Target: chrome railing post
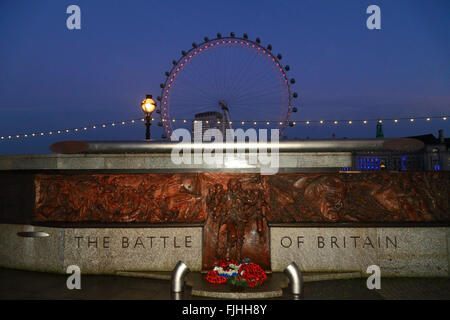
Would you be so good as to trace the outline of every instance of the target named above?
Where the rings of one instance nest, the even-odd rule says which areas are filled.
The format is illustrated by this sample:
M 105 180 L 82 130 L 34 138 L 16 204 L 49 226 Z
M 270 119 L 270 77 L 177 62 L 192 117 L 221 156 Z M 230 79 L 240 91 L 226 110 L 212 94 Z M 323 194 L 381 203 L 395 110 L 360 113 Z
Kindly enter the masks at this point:
M 172 292 L 176 293 L 183 292 L 184 290 L 184 279 L 186 275 L 189 271 L 189 269 L 186 264 L 185 264 L 181 261 L 179 261 L 176 265 L 172 272 L 171 280 L 171 284 Z
M 288 278 L 291 291 L 292 295 L 301 295 L 301 294 L 303 290 L 303 278 L 301 273 L 296 263 L 295 262 L 291 262 L 286 268 L 284 271 Z

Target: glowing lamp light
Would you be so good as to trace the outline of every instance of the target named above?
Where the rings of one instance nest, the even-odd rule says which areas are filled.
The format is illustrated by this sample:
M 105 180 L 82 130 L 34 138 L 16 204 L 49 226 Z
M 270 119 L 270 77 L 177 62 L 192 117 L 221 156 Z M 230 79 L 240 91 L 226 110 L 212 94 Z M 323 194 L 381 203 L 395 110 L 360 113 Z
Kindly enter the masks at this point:
M 141 107 L 144 113 L 149 114 L 150 114 L 154 111 L 156 107 L 156 103 L 155 102 L 152 98 L 152 95 L 148 95 L 147 94 L 146 99 L 143 100 L 141 104 Z
M 152 112 L 156 109 L 156 102 L 152 99 L 152 95 L 148 94 L 147 94 L 145 99 L 142 101 L 141 106 L 142 111 L 146 114 L 146 117 L 142 119 L 143 123 L 145 120 L 146 130 L 146 140 L 150 140 L 150 134 L 151 116 Z M 170 83 L 168 86 L 170 87 Z M 131 122 L 134 123 L 134 121 Z

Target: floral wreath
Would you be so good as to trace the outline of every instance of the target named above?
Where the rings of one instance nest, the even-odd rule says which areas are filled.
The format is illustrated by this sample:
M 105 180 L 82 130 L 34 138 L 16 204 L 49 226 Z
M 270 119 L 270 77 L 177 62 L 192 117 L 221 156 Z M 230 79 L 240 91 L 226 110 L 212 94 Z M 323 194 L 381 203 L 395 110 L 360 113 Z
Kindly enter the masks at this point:
M 234 260 L 220 260 L 215 263 L 215 267 L 207 274 L 206 279 L 209 283 L 216 284 L 222 284 L 227 283 L 236 286 L 249 287 L 251 288 L 260 286 L 263 282 L 267 280 L 267 276 L 263 269 L 258 265 L 252 262 L 249 258 L 245 259 L 239 264 Z

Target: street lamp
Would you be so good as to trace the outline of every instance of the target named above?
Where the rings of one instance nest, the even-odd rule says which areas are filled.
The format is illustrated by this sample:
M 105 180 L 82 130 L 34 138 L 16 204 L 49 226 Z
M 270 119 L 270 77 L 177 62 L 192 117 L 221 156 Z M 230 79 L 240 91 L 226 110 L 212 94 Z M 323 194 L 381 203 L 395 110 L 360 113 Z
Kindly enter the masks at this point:
M 156 106 L 156 102 L 152 99 L 152 95 L 147 94 L 145 99 L 141 102 L 141 107 L 143 111 L 146 115 L 145 119 L 146 129 L 146 140 L 150 140 L 150 135 L 151 115 L 154 110 L 155 110 Z

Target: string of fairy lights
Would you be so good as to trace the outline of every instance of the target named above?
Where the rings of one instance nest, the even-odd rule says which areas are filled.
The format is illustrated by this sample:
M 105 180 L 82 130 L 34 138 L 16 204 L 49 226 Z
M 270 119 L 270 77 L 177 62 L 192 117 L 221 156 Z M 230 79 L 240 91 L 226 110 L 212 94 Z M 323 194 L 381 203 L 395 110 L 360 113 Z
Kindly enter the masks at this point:
M 447 114 L 442 116 L 418 117 L 381 118 L 373 119 L 340 119 L 332 120 L 328 119 L 312 120 L 295 120 L 287 122 L 287 126 L 292 127 L 302 125 L 306 126 L 311 125 L 358 125 L 358 124 L 365 125 L 375 122 L 382 123 L 390 123 L 397 124 L 407 122 L 411 124 L 421 121 L 429 122 L 438 120 L 442 121 L 446 121 L 450 118 Z M 37 131 L 32 131 L 25 133 L 19 133 L 0 136 L 0 141 L 5 141 L 9 140 L 30 138 L 75 133 L 80 133 L 92 130 L 119 127 L 144 122 L 146 118 L 138 118 L 133 119 L 111 122 L 61 129 Z M 282 125 L 284 122 L 261 120 L 237 120 L 228 122 L 231 125 L 236 124 L 241 125 L 261 127 L 262 126 L 268 126 L 276 124 Z M 170 121 L 174 123 L 180 122 L 186 124 L 190 124 L 201 120 L 189 119 L 179 119 L 163 120 L 161 121 L 151 118 L 152 122 L 158 121 L 159 125 L 165 121 Z M 224 124 L 219 119 L 218 121 L 214 121 L 217 125 Z M 211 121 L 203 120 L 206 124 L 210 124 Z

